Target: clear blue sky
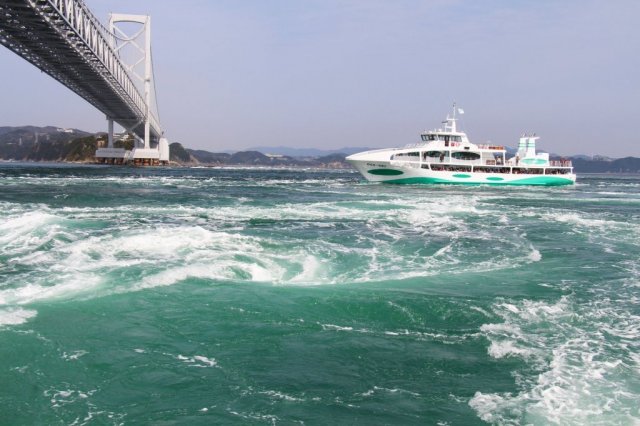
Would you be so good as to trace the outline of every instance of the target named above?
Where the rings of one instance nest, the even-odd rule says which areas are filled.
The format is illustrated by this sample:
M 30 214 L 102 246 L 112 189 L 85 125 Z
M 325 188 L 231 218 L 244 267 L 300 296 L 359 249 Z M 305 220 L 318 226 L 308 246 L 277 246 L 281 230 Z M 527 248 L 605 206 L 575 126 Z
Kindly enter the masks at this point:
M 97 17 L 105 23 L 109 12 L 152 15 L 153 49 L 161 120 L 171 141 L 178 141 L 189 147 L 216 151 L 268 145 L 273 146 L 336 148 L 347 146 L 379 147 L 398 146 L 417 141 L 419 131 L 437 126 L 449 110 L 453 99 L 465 110 L 462 123 L 474 143 L 489 142 L 515 146 L 521 132 L 537 132 L 541 137 L 539 147 L 561 154 L 601 154 L 617 157 L 640 154 L 640 28 L 640 1 L 636 0 L 501 0 L 269 0 L 138 0 L 85 0 Z M 0 51 L 0 125 L 53 125 L 99 131 L 107 129 L 104 117 L 83 100 L 3 47 Z

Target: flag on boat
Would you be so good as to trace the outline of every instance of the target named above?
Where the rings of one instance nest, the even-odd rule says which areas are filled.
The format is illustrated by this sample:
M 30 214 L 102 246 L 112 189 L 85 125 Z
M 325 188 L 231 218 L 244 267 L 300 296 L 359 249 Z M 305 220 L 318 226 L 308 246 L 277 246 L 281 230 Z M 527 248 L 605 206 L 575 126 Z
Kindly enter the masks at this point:
M 458 108 L 458 113 L 460 114 L 464 114 L 464 110 L 462 108 Z

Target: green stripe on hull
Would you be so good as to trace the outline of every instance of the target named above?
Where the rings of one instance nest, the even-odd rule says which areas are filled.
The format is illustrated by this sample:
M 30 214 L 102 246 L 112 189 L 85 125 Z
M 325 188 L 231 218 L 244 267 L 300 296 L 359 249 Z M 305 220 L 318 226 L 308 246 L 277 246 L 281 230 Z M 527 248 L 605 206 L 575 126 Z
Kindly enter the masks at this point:
M 535 176 L 537 177 L 532 177 L 514 180 L 497 182 L 493 181 L 481 182 L 460 181 L 429 177 L 417 177 L 397 179 L 387 180 L 383 183 L 406 184 L 452 184 L 475 185 L 527 185 L 550 186 L 554 186 L 569 185 L 575 183 L 570 179 L 558 177 L 542 176 Z
M 404 173 L 403 172 L 399 170 L 389 169 L 372 169 L 367 172 L 373 175 L 401 175 Z
M 557 177 L 541 176 L 539 177 L 534 177 L 516 180 L 517 181 L 504 182 L 504 184 L 521 185 L 533 185 L 556 186 L 574 184 L 573 180 L 567 178 Z
M 444 179 L 423 177 L 415 177 L 411 178 L 396 179 L 383 181 L 384 183 L 403 184 L 469 184 L 469 182 L 452 181 Z

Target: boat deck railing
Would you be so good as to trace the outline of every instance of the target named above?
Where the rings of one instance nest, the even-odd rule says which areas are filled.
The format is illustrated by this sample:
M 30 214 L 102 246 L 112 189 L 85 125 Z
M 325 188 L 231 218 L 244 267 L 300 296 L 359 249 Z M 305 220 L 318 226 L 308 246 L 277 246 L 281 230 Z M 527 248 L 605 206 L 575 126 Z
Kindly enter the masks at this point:
M 540 167 L 500 165 L 498 166 L 475 166 L 458 164 L 440 163 L 424 163 L 421 165 L 414 163 L 410 165 L 406 164 L 405 167 L 428 169 L 435 171 L 478 173 L 497 174 L 510 174 L 557 175 L 572 174 L 572 169 L 568 167 Z
M 529 165 L 521 164 L 517 165 L 513 162 L 509 161 L 505 164 L 491 160 L 471 160 L 463 161 L 449 158 L 445 158 L 441 161 L 434 159 L 430 161 L 422 159 L 418 156 L 413 155 L 411 156 L 396 156 L 390 161 L 390 165 L 400 167 L 420 169 L 430 169 L 436 171 L 467 172 L 502 174 L 534 174 L 547 175 L 572 174 L 571 162 L 566 160 L 556 161 L 550 161 L 549 164 L 541 165 Z
M 549 162 L 550 166 L 557 167 L 572 167 L 572 161 L 570 160 L 550 160 Z
M 560 168 L 573 168 L 572 161 L 568 160 L 550 160 L 548 164 L 540 165 L 535 165 L 517 164 L 512 159 L 503 163 L 500 159 L 494 160 L 490 159 L 462 160 L 449 157 L 445 157 L 441 160 L 433 157 L 422 158 L 418 155 L 412 155 L 408 154 L 395 154 L 391 161 L 397 165 L 428 164 L 438 165 L 439 164 L 469 166 L 496 166 L 540 168 L 547 168 L 551 167 Z
M 505 147 L 503 146 L 487 144 L 477 144 L 478 148 L 482 149 L 491 150 L 501 150 L 499 151 L 505 150 Z

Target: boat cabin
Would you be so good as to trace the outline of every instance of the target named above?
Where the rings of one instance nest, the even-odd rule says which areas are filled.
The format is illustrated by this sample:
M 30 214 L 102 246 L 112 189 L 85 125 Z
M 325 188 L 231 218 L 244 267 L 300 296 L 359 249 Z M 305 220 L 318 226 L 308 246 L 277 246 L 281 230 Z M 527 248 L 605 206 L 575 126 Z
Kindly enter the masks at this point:
M 439 134 L 434 134 L 430 133 L 422 134 L 421 137 L 422 141 L 428 142 L 429 141 L 437 141 L 452 142 L 456 142 L 460 143 L 463 141 L 461 135 Z

